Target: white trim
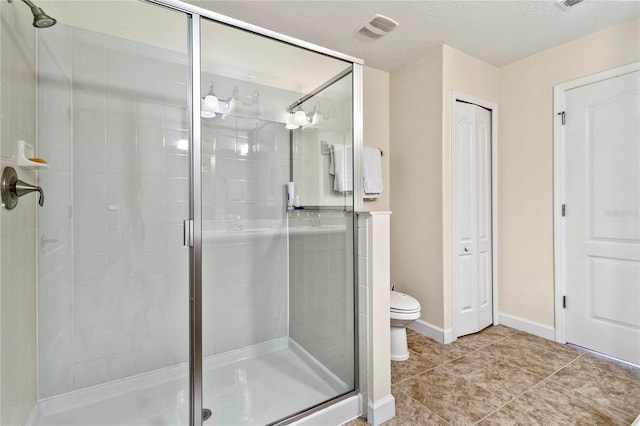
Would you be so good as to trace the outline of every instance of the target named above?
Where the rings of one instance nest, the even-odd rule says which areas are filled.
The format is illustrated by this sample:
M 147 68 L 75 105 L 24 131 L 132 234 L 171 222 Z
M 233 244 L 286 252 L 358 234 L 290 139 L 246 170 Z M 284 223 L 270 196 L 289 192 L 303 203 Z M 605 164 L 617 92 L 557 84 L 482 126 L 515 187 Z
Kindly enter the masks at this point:
M 369 401 L 367 407 L 367 420 L 369 425 L 378 426 L 396 416 L 395 407 L 395 398 L 391 395 L 390 395 L 376 402 Z
M 353 105 L 353 112 L 352 146 L 353 152 L 352 159 L 353 205 L 354 211 L 358 212 L 363 210 L 363 198 L 364 194 L 362 178 L 362 173 L 363 167 L 362 163 L 363 159 L 363 66 L 355 63 L 352 65 Z
M 493 325 L 500 325 L 498 291 L 498 252 L 499 254 L 498 239 L 498 107 L 495 103 L 471 96 L 458 91 L 451 91 L 449 142 L 452 146 L 453 128 L 453 120 L 455 104 L 456 100 L 468 102 L 485 108 L 491 110 L 491 123 L 492 127 L 491 132 L 491 162 L 491 177 L 492 181 L 491 185 L 492 233 L 492 269 Z M 451 272 L 451 296 L 452 328 L 451 332 L 453 336 L 450 340 L 445 340 L 446 344 L 457 339 L 454 332 L 455 328 L 455 314 L 453 314 L 454 294 L 453 270 Z M 453 197 L 452 195 L 450 208 L 451 216 L 451 233 L 450 238 L 453 242 L 454 221 L 453 214 Z M 454 244 L 451 244 L 451 268 L 453 269 L 454 251 Z M 450 158 L 453 162 L 453 151 Z M 453 183 L 453 175 L 449 180 Z M 450 168 L 451 174 L 454 169 Z
M 441 343 L 450 343 L 456 340 L 452 328 L 446 329 L 446 330 L 429 323 L 421 319 L 419 319 L 406 326 L 409 328 L 425 336 L 437 341 Z
M 297 426 L 333 425 L 332 424 L 338 425 L 346 423 L 356 418 L 360 415 L 361 405 L 361 395 L 359 394 L 343 400 L 290 424 Z
M 555 328 L 548 326 L 522 318 L 513 316 L 503 313 L 499 313 L 499 318 L 502 325 L 516 329 L 540 337 L 553 341 L 555 336 Z
M 565 129 L 561 122 L 561 118 L 558 114 L 566 110 L 566 91 L 636 71 L 640 70 L 640 62 L 626 65 L 554 86 L 554 106 L 553 113 L 554 133 L 553 137 L 554 169 L 554 273 L 555 334 L 554 340 L 561 343 L 566 343 L 566 317 L 562 301 L 566 291 L 565 227 L 561 212 L 561 206 L 566 199 L 565 195 Z

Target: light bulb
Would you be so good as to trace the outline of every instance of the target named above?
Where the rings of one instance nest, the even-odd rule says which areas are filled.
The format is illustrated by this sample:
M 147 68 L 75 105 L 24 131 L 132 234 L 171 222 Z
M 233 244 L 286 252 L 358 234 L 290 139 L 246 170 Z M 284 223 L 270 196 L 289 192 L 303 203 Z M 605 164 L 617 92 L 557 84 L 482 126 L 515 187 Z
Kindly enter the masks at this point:
M 306 114 L 301 108 L 294 113 L 294 119 L 297 123 L 301 125 L 306 124 L 308 123 L 308 119 Z
M 290 130 L 294 130 L 300 127 L 299 126 L 295 121 L 294 116 L 292 113 L 288 113 L 290 114 L 287 114 L 286 125 L 286 129 Z
M 216 96 L 209 94 L 204 99 L 203 105 L 203 109 L 215 113 L 220 112 L 219 102 Z

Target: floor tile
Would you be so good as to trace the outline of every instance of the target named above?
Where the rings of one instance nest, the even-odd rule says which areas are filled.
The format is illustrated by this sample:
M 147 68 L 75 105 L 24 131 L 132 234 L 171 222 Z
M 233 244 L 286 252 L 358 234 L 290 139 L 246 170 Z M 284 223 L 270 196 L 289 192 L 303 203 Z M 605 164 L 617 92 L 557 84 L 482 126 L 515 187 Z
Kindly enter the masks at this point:
M 463 376 L 485 368 L 487 364 L 495 364 L 500 360 L 485 353 L 480 351 L 475 351 L 450 362 L 439 365 L 435 370 L 458 376 Z
M 436 371 L 432 370 L 402 382 L 396 388 L 422 404 L 446 421 L 456 424 L 473 424 L 502 406 L 504 402 L 497 395 L 459 377 Z
M 542 348 L 555 354 L 560 357 L 564 357 L 567 362 L 575 359 L 582 355 L 585 352 L 579 348 L 559 343 L 523 332 L 519 332 L 509 336 L 506 340 L 509 341 L 515 341 L 521 343 L 525 346 L 529 346 L 533 348 Z
M 449 424 L 422 404 L 416 401 L 402 391 L 396 390 L 393 393 L 396 403 L 396 417 L 383 424 L 385 426 L 395 426 L 408 425 L 415 426 L 444 426 Z
M 486 347 L 479 350 L 507 363 L 524 369 L 538 375 L 546 377 L 552 374 L 571 362 L 565 354 L 560 354 L 525 342 L 521 340 L 514 340 L 510 336 Z
M 632 366 L 623 362 L 618 361 L 593 353 L 586 351 L 580 359 L 580 361 L 586 363 L 604 370 L 609 374 L 613 376 L 633 381 L 640 383 L 640 368 Z
M 556 385 L 587 398 L 603 406 L 613 408 L 636 415 L 640 412 L 640 382 L 636 380 L 628 380 L 611 375 L 606 370 L 592 364 L 588 361 L 581 358 L 567 366 L 549 378 L 548 382 Z
M 516 397 L 543 379 L 540 376 L 522 369 L 499 362 L 493 368 L 488 367 L 463 376 L 467 380 L 472 383 L 478 385 L 500 397 L 504 401 L 508 401 Z
M 492 325 L 480 331 L 481 332 L 479 333 L 496 335 L 505 337 L 514 334 L 518 332 L 519 331 L 512 328 L 501 325 Z
M 410 350 L 410 356 L 408 360 L 404 361 L 391 361 L 391 383 L 395 384 L 401 381 L 414 376 L 435 367 L 437 364 L 428 360 L 417 353 Z
M 613 425 L 628 426 L 631 418 L 628 414 L 613 410 L 604 411 L 593 405 L 582 400 L 576 399 L 562 392 L 558 392 L 557 388 L 543 381 L 531 389 L 482 421 L 480 425 Z
M 407 333 L 411 353 L 410 362 L 392 363 L 392 391 L 396 399 L 396 417 L 385 425 L 475 424 L 490 425 L 630 425 L 640 413 L 640 368 L 612 360 L 569 345 L 563 345 L 503 326 L 491 326 L 475 334 L 462 337 L 448 345 L 441 344 L 416 332 Z M 355 423 L 349 426 L 364 426 L 364 423 Z
M 479 349 L 495 342 L 506 337 L 502 335 L 497 333 L 486 332 L 488 333 L 480 332 L 460 337 L 456 341 L 456 342 L 475 349 Z
M 441 364 L 458 358 L 477 349 L 459 341 L 447 344 L 442 344 L 419 333 L 415 333 L 407 336 L 408 345 L 410 349 L 437 364 Z

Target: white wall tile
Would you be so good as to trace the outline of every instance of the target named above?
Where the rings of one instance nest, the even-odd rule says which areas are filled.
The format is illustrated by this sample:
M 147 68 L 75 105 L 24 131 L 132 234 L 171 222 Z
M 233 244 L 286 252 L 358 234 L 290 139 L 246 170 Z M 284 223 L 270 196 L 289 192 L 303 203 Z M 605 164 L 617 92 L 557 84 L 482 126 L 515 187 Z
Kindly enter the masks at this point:
M 88 387 L 107 381 L 107 364 L 106 359 L 100 359 L 76 364 L 73 369 L 74 379 L 74 387 L 77 389 Z
M 101 146 L 97 145 L 77 145 L 73 147 L 73 167 L 74 173 L 104 173 L 106 169 L 106 158 L 104 145 Z
M 66 46 L 71 46 L 74 56 L 68 53 L 63 62 L 73 63 L 73 77 L 78 79 L 73 96 L 74 140 L 71 146 L 69 124 L 60 125 L 60 118 L 40 121 L 40 132 L 58 143 L 55 159 L 58 172 L 71 169 L 64 163 L 73 157 L 74 185 L 74 202 L 61 189 L 67 177 L 62 173 L 57 180 L 49 179 L 56 189 L 40 216 L 41 236 L 49 240 L 59 240 L 42 249 L 40 269 L 51 271 L 41 278 L 41 297 L 51 297 L 57 307 L 40 311 L 47 324 L 41 323 L 41 347 L 48 355 L 41 357 L 41 383 L 44 397 L 166 366 L 167 360 L 184 361 L 185 357 L 165 342 L 173 339 L 182 343 L 189 317 L 181 310 L 161 308 L 178 297 L 185 299 L 182 308 L 188 307 L 188 278 L 180 225 L 167 226 L 166 216 L 175 217 L 184 205 L 172 205 L 167 214 L 165 164 L 165 127 L 176 127 L 166 121 L 166 105 L 150 100 L 151 92 L 138 90 L 131 81 L 147 72 L 151 75 L 143 84 L 143 90 L 157 89 L 160 94 L 166 85 L 162 62 L 136 54 L 135 43 L 106 38 L 81 30 L 67 34 Z M 49 107 L 66 102 L 70 86 L 56 85 L 54 78 L 44 83 L 40 89 L 51 96 Z M 185 179 L 188 175 L 188 163 L 184 155 L 172 162 L 172 174 Z M 61 237 L 71 223 L 76 227 L 73 231 L 75 255 L 70 257 L 71 245 Z M 50 41 L 42 39 L 42 53 L 57 49 Z M 185 186 L 171 180 L 172 195 Z M 48 73 L 47 65 L 54 66 L 55 62 L 44 60 L 42 73 Z M 49 382 L 64 377 L 63 387 Z M 165 252 L 165 245 L 170 242 L 173 251 Z M 186 76 L 187 68 L 183 66 L 173 70 L 181 70 Z M 67 342 L 63 347 L 52 342 Z M 137 341 L 145 343 L 137 346 L 131 344 Z M 166 271 L 174 271 L 168 279 Z M 172 134 L 184 136 L 184 131 Z M 164 234 L 171 229 L 170 237 Z
M 36 365 L 36 288 L 34 263 L 36 246 L 35 218 L 36 196 L 22 198 L 16 209 L 10 211 L 3 208 L 0 212 L 0 232 L 1 238 L 0 251 L 0 368 L 2 372 L 0 378 L 0 424 L 25 424 L 37 397 L 35 377 Z M 15 166 L 10 158 L 17 154 L 19 140 L 27 141 L 35 146 L 36 86 L 34 54 L 28 52 L 35 52 L 35 33 L 30 24 L 29 11 L 7 4 L 0 4 L 0 95 L 0 154 L 3 168 L 8 165 Z M 48 108 L 62 108 L 68 100 L 58 93 L 51 93 L 47 101 Z M 36 174 L 32 171 L 26 172 L 16 167 L 19 178 L 30 183 L 36 183 Z
M 41 357 L 41 396 L 49 396 L 187 361 L 188 352 L 188 278 L 187 269 L 188 251 L 182 245 L 182 220 L 188 215 L 189 159 L 178 142 L 188 137 L 186 108 L 176 103 L 188 79 L 186 67 L 145 57 L 149 51 L 131 45 L 83 31 L 67 34 L 67 59 L 82 84 L 91 83 L 90 91 L 75 87 L 73 95 L 73 142 L 70 138 L 70 123 L 43 119 L 40 130 L 61 145 L 67 143 L 68 158 L 58 154 L 55 161 L 74 173 L 73 188 L 75 200 L 49 201 L 40 215 L 41 236 L 60 239 L 56 246 L 62 253 L 41 256 L 40 271 L 50 268 L 51 274 L 41 278 L 41 297 L 55 297 L 57 307 L 51 311 L 51 328 L 42 324 L 40 345 L 48 355 Z M 204 251 L 205 286 L 205 328 L 207 356 L 284 336 L 287 332 L 287 240 L 282 235 L 262 240 L 232 241 Z M 273 226 L 260 221 L 276 219 L 275 227 L 286 225 L 283 184 L 288 178 L 288 161 L 275 162 L 265 155 L 280 142 L 283 159 L 288 157 L 288 140 L 282 126 L 268 126 L 258 136 L 236 129 L 224 129 L 212 124 L 205 184 L 206 220 L 221 220 L 220 229 L 236 226 L 239 214 L 241 229 Z M 321 319 L 315 298 L 302 299 L 304 324 L 317 330 Z M 327 249 L 332 242 L 323 236 L 321 243 L 327 284 L 330 261 Z M 43 84 L 42 90 L 51 89 L 51 104 L 65 102 L 65 92 Z M 308 279 L 309 295 L 319 291 L 317 280 Z M 60 235 L 74 235 L 75 256 L 71 251 L 71 242 Z M 74 58 L 89 58 L 90 64 L 76 64 Z M 43 50 L 56 48 L 48 41 L 42 40 Z M 336 250 L 344 250 L 340 241 L 333 241 Z M 163 94 L 167 104 L 153 94 Z M 60 347 L 53 342 L 69 342 Z
M 303 215 L 294 212 L 289 217 L 289 227 L 294 233 L 298 230 L 317 229 L 317 232 L 301 234 L 293 238 L 293 246 L 290 252 L 290 292 L 293 297 L 290 303 L 290 335 L 294 339 L 335 374 L 349 384 L 353 379 L 353 332 L 350 319 L 353 314 L 353 286 L 352 273 L 347 276 L 346 257 L 352 258 L 350 245 L 344 244 L 350 229 L 346 225 L 343 238 L 333 236 L 322 226 L 337 223 L 345 224 L 351 220 L 350 215 L 323 218 L 323 214 L 310 216 L 308 212 Z M 315 229 L 311 227 L 321 225 Z M 328 249 L 329 245 L 335 249 Z
M 72 366 L 66 365 L 61 367 L 46 369 L 40 368 L 38 372 L 39 376 L 39 394 L 41 398 L 43 398 L 68 392 L 72 391 L 74 389 L 73 378 L 73 371 Z

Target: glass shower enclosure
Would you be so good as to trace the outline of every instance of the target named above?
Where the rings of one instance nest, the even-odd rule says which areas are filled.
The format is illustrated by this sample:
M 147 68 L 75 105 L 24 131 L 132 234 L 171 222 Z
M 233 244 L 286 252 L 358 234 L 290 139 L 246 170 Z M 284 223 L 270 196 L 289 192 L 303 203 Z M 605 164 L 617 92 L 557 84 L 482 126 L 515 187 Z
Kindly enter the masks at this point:
M 38 415 L 32 417 L 34 425 L 217 424 L 250 425 L 289 422 L 357 393 L 356 310 L 354 248 L 353 149 L 361 125 L 357 120 L 360 75 L 357 60 L 238 22 L 177 1 L 49 1 L 46 9 L 59 23 L 37 34 L 38 153 L 49 165 L 38 169 L 38 184 L 47 192 L 47 202 L 38 212 Z

